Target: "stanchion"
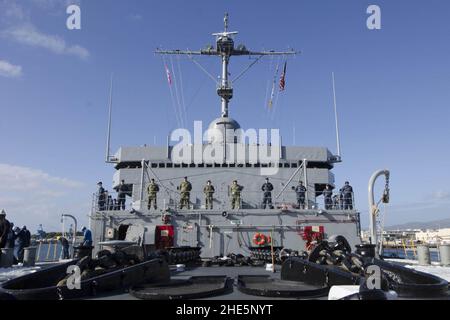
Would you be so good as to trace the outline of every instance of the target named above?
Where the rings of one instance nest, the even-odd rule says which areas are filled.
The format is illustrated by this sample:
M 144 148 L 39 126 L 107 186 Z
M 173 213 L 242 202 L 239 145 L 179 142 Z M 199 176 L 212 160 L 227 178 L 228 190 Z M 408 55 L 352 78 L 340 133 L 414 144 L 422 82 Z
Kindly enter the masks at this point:
M 48 245 L 46 259 L 44 260 L 48 261 L 50 258 L 51 242 L 48 242 L 47 245 Z
M 40 254 L 42 243 L 43 242 L 39 242 L 39 243 L 36 255 L 36 262 L 39 262 L 40 258 Z

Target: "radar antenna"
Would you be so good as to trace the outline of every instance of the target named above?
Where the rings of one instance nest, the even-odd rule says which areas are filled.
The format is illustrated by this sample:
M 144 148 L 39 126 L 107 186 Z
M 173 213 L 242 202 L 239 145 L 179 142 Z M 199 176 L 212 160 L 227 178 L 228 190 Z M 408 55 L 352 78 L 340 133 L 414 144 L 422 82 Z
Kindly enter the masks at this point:
M 224 31 L 227 32 L 228 28 L 228 13 L 225 13 L 224 22 Z
M 220 78 L 220 81 L 216 82 L 217 86 L 217 93 L 221 100 L 221 117 L 228 117 L 228 105 L 233 96 L 233 89 L 232 84 L 228 77 L 229 76 L 228 69 L 231 56 L 258 56 L 257 61 L 261 59 L 263 56 L 288 55 L 295 55 L 299 53 L 293 50 L 287 51 L 276 51 L 272 50 L 268 51 L 249 51 L 244 45 L 234 46 L 234 36 L 239 33 L 236 31 L 228 31 L 229 23 L 229 18 L 228 13 L 225 13 L 224 20 L 224 32 L 215 33 L 211 34 L 216 37 L 216 47 L 209 46 L 205 49 L 198 51 L 184 50 L 163 50 L 157 49 L 155 53 L 160 54 L 167 55 L 171 54 L 176 55 L 188 55 L 190 58 L 194 55 L 198 55 L 219 56 L 222 61 L 222 74 Z M 238 79 L 249 69 L 257 62 L 253 62 L 244 72 L 239 75 Z

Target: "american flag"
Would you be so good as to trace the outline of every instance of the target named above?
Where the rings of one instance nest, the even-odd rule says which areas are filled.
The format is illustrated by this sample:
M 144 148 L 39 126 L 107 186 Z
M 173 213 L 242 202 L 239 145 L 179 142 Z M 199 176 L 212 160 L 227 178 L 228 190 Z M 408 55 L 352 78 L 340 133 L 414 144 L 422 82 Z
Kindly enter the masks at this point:
M 280 80 L 280 86 L 279 84 L 280 91 L 284 91 L 285 89 L 285 83 L 286 85 L 285 80 L 286 76 L 287 60 L 284 65 L 283 73 L 282 74 Z
M 170 86 L 172 83 L 172 81 L 170 71 L 167 66 L 166 64 L 165 67 L 167 78 L 167 80 Z

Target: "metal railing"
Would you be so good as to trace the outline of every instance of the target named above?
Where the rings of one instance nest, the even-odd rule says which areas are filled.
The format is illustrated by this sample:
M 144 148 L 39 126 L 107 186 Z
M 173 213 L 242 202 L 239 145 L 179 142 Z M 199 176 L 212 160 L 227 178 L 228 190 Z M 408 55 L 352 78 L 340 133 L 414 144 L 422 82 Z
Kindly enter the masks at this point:
M 91 205 L 92 211 L 115 211 L 124 210 L 123 207 L 119 201 L 117 192 L 105 192 L 103 195 L 103 200 L 100 199 L 98 193 L 93 193 L 92 196 L 92 203 Z M 125 209 L 130 206 L 130 197 L 125 197 Z M 107 197 L 111 195 L 111 198 Z
M 38 240 L 34 246 L 37 247 L 36 252 L 36 262 L 56 262 L 63 258 L 63 247 L 60 241 L 53 239 L 48 240 Z M 69 245 L 69 259 L 72 255 L 71 252 L 73 252 L 73 245 Z
M 272 204 L 271 208 L 268 202 L 265 209 L 281 209 L 285 208 L 290 209 L 319 210 L 331 211 L 344 210 L 355 210 L 355 202 L 353 192 L 348 202 L 346 198 L 338 197 L 330 204 L 326 204 L 323 196 L 305 196 L 305 201 L 304 206 L 299 207 L 295 192 L 291 191 L 287 196 L 276 199 L 276 192 L 273 190 L 271 196 Z M 241 190 L 240 203 L 240 209 L 260 209 L 264 208 L 264 193 L 261 191 L 247 190 Z M 157 195 L 158 209 L 179 209 L 181 202 L 181 194 L 177 191 L 166 192 L 161 190 Z M 216 190 L 213 196 L 213 209 L 231 209 L 232 201 L 232 196 L 230 191 L 226 190 Z M 195 189 L 190 192 L 190 209 L 200 209 L 204 210 L 206 207 L 206 198 L 203 193 L 203 190 L 197 190 Z M 96 211 L 122 211 L 123 207 L 119 208 L 118 204 L 105 202 L 101 207 L 96 194 L 94 194 L 92 208 Z M 146 209 L 148 205 L 148 195 L 144 193 L 143 200 L 138 199 L 141 203 L 142 209 Z M 130 197 L 126 197 L 125 204 L 125 210 L 130 209 L 133 205 L 133 201 Z

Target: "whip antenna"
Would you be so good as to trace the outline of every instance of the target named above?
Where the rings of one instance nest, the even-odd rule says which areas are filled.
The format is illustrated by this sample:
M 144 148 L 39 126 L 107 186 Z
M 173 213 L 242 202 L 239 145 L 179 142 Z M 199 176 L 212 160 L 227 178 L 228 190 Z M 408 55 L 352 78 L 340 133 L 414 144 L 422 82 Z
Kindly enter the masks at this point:
M 336 132 L 337 152 L 337 157 L 336 161 L 339 162 L 341 162 L 341 157 L 340 138 L 339 131 L 338 118 L 337 107 L 336 98 L 335 79 L 334 72 L 332 72 L 333 95 L 334 106 L 335 120 Z
M 113 74 L 111 74 L 110 87 L 109 102 L 109 106 L 108 125 L 107 139 L 106 148 L 106 154 L 105 161 L 106 163 L 110 163 L 112 159 L 111 160 L 110 151 L 110 145 L 111 133 L 112 113 L 112 104 L 113 84 Z

